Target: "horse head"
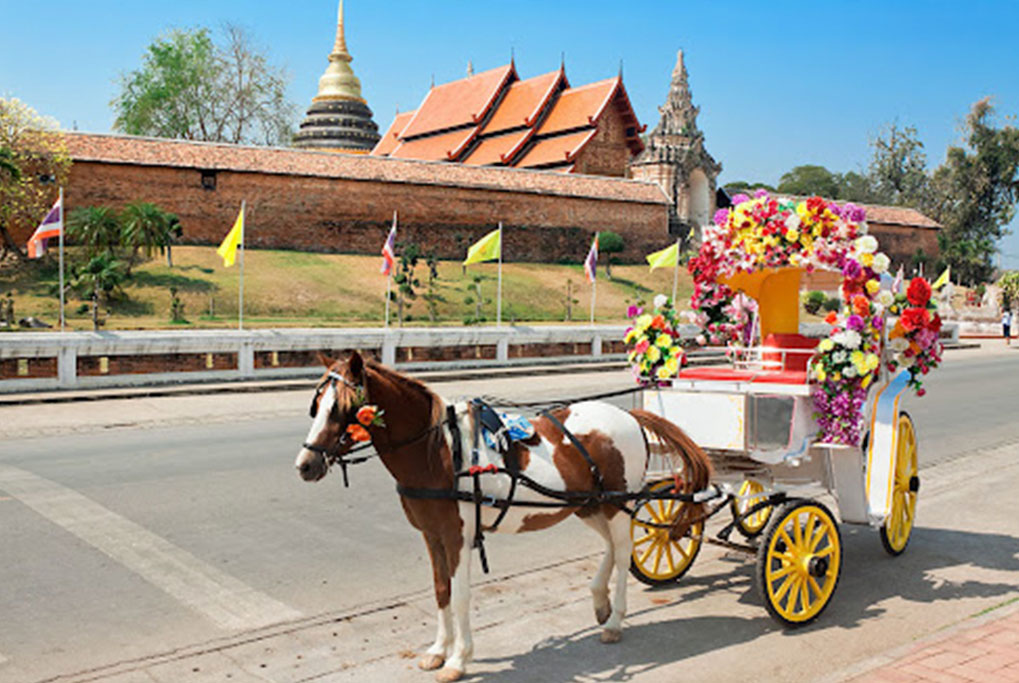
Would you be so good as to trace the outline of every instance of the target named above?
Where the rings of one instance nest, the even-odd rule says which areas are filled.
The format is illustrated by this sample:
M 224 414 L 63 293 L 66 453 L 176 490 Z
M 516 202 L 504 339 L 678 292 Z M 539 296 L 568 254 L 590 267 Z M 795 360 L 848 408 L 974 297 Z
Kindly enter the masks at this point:
M 345 360 L 332 359 L 321 353 L 317 354 L 326 369 L 316 388 L 309 412 L 313 422 L 307 437 L 295 461 L 295 465 L 301 478 L 306 481 L 318 481 L 326 475 L 331 461 L 342 457 L 361 441 L 366 440 L 368 433 L 359 413 L 366 405 L 368 399 L 367 376 L 364 360 L 356 350 Z

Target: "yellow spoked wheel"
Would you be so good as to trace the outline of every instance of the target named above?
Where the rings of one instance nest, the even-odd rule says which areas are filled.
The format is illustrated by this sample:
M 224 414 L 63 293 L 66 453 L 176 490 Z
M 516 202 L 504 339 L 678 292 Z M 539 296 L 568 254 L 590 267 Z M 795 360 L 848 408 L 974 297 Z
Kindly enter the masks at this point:
M 886 551 L 893 556 L 899 555 L 906 549 L 914 523 L 919 485 L 917 445 L 915 429 L 910 416 L 903 412 L 898 415 L 897 426 L 897 447 L 895 455 L 895 468 L 892 492 L 892 502 L 888 517 L 880 530 L 881 541 Z
M 766 496 L 753 494 L 763 494 L 764 486 L 756 480 L 746 479 L 742 483 L 738 493 L 739 497 L 752 496 L 745 499 L 731 501 L 731 508 L 737 528 L 747 538 L 757 537 L 764 529 L 774 509 L 770 506 L 763 508 L 744 518 L 739 518 L 743 513 L 759 502 L 765 500 Z
M 767 610 L 775 620 L 787 626 L 800 626 L 812 622 L 827 606 L 835 590 L 841 571 L 841 541 L 839 529 L 832 515 L 822 503 L 806 500 L 793 500 L 780 507 L 767 527 L 757 555 L 757 575 L 758 587 Z
M 649 585 L 662 585 L 676 581 L 687 572 L 700 550 L 703 534 L 704 521 L 697 521 L 682 538 L 673 541 L 669 536 L 671 523 L 676 519 L 684 503 L 677 500 L 651 500 L 643 503 L 637 510 L 631 522 L 631 536 L 633 547 L 630 569 L 632 575 L 640 581 Z M 672 488 L 675 484 L 671 479 L 653 484 L 649 490 L 656 492 Z

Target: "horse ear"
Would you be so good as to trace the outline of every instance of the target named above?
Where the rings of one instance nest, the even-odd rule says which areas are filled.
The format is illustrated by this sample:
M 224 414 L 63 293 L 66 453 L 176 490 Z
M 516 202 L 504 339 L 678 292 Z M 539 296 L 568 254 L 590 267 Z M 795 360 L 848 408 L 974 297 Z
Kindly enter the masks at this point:
M 330 358 L 327 354 L 320 350 L 316 352 L 318 360 L 328 369 L 335 363 L 335 359 Z
M 351 373 L 355 377 L 360 377 L 364 371 L 364 361 L 358 350 L 353 350 L 348 360 L 348 367 Z

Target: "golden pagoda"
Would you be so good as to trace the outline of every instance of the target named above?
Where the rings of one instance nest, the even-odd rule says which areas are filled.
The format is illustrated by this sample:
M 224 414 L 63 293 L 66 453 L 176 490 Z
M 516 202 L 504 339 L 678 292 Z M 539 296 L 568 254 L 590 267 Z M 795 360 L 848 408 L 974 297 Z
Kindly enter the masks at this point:
M 318 91 L 293 141 L 294 147 L 318 150 L 360 154 L 367 154 L 380 139 L 377 125 L 373 120 L 373 114 L 362 96 L 360 81 L 355 75 L 350 65 L 353 59 L 348 50 L 345 39 L 343 0 L 339 4 L 336 39 L 329 59 L 329 64 L 320 79 Z

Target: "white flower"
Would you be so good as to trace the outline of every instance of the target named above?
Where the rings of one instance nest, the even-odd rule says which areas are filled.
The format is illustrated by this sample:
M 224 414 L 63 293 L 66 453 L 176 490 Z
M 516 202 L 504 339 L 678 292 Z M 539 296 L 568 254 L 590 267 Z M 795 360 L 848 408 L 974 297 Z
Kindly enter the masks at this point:
M 871 266 L 875 273 L 881 274 L 887 271 L 890 264 L 890 258 L 885 254 L 880 252 L 874 255 L 874 260 Z
M 888 290 L 881 290 L 877 296 L 877 301 L 881 306 L 886 307 L 890 306 L 894 301 L 894 295 Z
M 653 304 L 656 309 L 664 308 L 668 301 L 668 297 L 662 294 L 658 294 L 653 300 Z
M 860 253 L 874 253 L 878 247 L 878 242 L 872 235 L 865 235 L 858 238 L 855 243 L 856 250 Z
M 695 339 L 696 343 L 699 345 L 703 346 L 707 344 L 707 340 L 703 334 L 699 334 Z
M 846 346 L 846 339 L 845 332 L 839 332 L 831 336 L 831 340 L 836 344 L 842 346 Z
M 854 349 L 858 348 L 862 340 L 859 332 L 852 330 L 845 330 L 843 333 L 845 341 L 844 346 Z
M 846 359 L 846 352 L 841 350 L 833 353 L 832 359 L 835 363 L 839 364 L 843 363 Z
M 898 363 L 904 368 L 912 367 L 914 363 L 914 356 L 906 357 L 903 353 L 898 353 L 895 358 Z
M 897 337 L 889 341 L 889 346 L 893 351 L 900 352 L 905 350 L 909 345 L 908 341 L 903 337 Z
M 842 373 L 844 377 L 850 379 L 856 377 L 858 373 L 855 367 L 851 364 L 843 369 Z
M 787 218 L 785 222 L 786 227 L 791 230 L 798 230 L 801 224 L 801 220 L 799 216 L 795 213 L 791 213 Z

